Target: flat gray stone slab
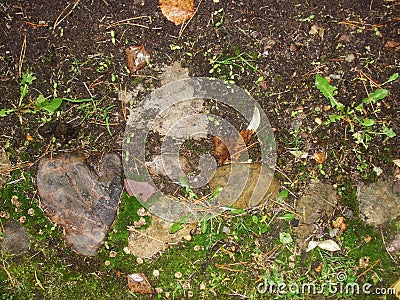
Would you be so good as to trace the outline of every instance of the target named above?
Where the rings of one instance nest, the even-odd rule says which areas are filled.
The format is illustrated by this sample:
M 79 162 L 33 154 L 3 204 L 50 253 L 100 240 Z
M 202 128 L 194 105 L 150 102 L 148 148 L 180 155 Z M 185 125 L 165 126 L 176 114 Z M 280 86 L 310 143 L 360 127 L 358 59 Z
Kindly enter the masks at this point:
M 114 153 L 107 153 L 96 168 L 91 167 L 84 156 L 73 154 L 64 154 L 51 158 L 44 158 L 40 160 L 37 176 L 37 185 L 42 205 L 51 221 L 63 227 L 66 241 L 76 252 L 82 255 L 93 256 L 99 248 L 107 235 L 110 227 L 115 219 L 123 187 L 122 182 L 122 166 L 120 157 Z

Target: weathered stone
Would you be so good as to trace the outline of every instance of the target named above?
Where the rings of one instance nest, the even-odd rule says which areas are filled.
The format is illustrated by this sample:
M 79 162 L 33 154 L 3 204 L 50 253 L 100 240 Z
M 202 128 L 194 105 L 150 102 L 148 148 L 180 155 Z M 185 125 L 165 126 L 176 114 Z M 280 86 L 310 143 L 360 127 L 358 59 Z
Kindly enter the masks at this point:
M 247 208 L 257 206 L 266 203 L 269 199 L 273 199 L 277 196 L 280 186 L 279 182 L 272 172 L 267 170 L 267 168 L 261 168 L 260 164 L 253 163 L 251 164 L 230 164 L 219 167 L 217 169 L 214 176 L 209 183 L 211 190 L 221 187 L 224 189 L 218 197 L 218 200 L 221 205 L 231 206 L 238 208 Z M 260 171 L 262 172 L 260 177 Z
M 400 215 L 400 185 L 396 183 L 381 181 L 379 181 L 368 186 L 362 185 L 359 189 L 358 196 L 360 203 L 360 213 L 364 218 L 367 225 L 380 225 L 394 219 Z
M 28 251 L 30 246 L 30 240 L 25 228 L 21 223 L 16 220 L 10 220 L 3 225 L 3 240 L 1 241 L 1 245 L 3 249 L 11 253 L 16 255 L 20 255 Z
M 110 153 L 105 155 L 96 171 L 89 166 L 84 156 L 71 154 L 63 154 L 56 157 L 41 159 L 37 175 L 37 185 L 42 205 L 52 222 L 64 227 L 66 241 L 77 253 L 90 256 L 95 254 L 108 233 L 109 229 L 115 218 L 123 187 L 121 178 L 122 168 L 120 157 L 116 154 Z
M 296 209 L 298 214 L 303 217 L 299 220 L 301 225 L 295 228 L 295 230 L 297 237 L 297 242 L 301 249 L 305 250 L 307 247 L 307 242 L 314 233 L 316 227 L 315 223 L 321 218 L 332 215 L 339 199 L 337 192 L 331 185 L 322 183 L 314 183 L 305 188 L 307 192 L 304 196 L 300 198 L 297 204 Z

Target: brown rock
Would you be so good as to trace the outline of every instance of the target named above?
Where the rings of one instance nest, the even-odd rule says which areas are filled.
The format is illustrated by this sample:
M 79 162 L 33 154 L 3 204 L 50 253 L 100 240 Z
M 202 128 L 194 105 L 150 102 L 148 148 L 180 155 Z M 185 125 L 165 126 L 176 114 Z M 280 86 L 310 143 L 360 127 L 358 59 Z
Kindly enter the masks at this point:
M 209 183 L 210 188 L 214 190 L 220 186 L 224 189 L 218 197 L 218 200 L 222 205 L 231 206 L 238 208 L 246 208 L 260 205 L 277 196 L 280 186 L 279 182 L 272 172 L 265 167 L 261 168 L 260 164 L 253 163 L 249 164 L 230 164 L 218 167 L 214 176 Z M 260 171 L 262 172 L 260 177 Z
M 56 157 L 41 159 L 37 174 L 37 184 L 42 206 L 52 222 L 64 227 L 66 241 L 77 253 L 90 256 L 95 254 L 105 238 L 111 225 L 116 217 L 119 202 L 123 187 L 121 178 L 122 168 L 121 161 L 118 155 L 113 153 L 107 153 L 97 169 L 90 168 L 84 156 L 69 154 L 63 154 Z

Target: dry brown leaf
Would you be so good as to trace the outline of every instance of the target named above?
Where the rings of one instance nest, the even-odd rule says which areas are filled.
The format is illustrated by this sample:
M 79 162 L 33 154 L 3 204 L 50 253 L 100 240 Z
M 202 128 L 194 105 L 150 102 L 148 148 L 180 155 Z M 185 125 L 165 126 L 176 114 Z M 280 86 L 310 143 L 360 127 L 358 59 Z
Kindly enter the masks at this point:
M 400 51 L 400 41 L 388 40 L 385 45 L 386 48 L 390 51 Z
M 132 293 L 148 294 L 152 294 L 154 293 L 153 288 L 146 277 L 143 273 L 137 273 L 133 274 L 127 275 L 128 287 Z
M 310 30 L 309 33 L 309 34 L 314 35 L 318 34 L 321 37 L 319 38 L 323 38 L 325 29 L 322 27 L 320 27 L 316 25 L 312 25 Z
M 252 130 L 243 129 L 241 130 L 237 139 L 236 140 L 228 139 L 225 144 L 219 137 L 213 135 L 212 139 L 214 144 L 214 156 L 217 160 L 218 164 L 222 164 L 229 160 L 232 156 L 237 162 L 242 152 L 246 147 L 250 140 L 254 131 Z M 234 153 L 230 154 L 228 149 L 232 149 Z
M 150 58 L 150 56 L 146 49 L 145 49 L 144 45 L 140 46 L 131 46 L 125 50 L 126 56 L 127 65 L 131 75 L 132 75 L 138 70 L 146 66 L 147 62 Z
M 333 252 L 341 250 L 338 244 L 335 241 L 331 240 L 326 240 L 321 242 L 318 245 L 319 248 L 329 251 Z
M 188 20 L 194 15 L 194 0 L 159 0 L 159 5 L 163 15 L 170 21 L 176 24 L 174 25 L 179 25 Z
M 315 268 L 315 272 L 320 273 L 322 271 L 323 265 L 324 264 L 320 264 Z
M 314 158 L 315 161 L 321 164 L 325 162 L 325 154 L 321 152 L 317 152 L 319 153 L 315 153 L 313 158 Z

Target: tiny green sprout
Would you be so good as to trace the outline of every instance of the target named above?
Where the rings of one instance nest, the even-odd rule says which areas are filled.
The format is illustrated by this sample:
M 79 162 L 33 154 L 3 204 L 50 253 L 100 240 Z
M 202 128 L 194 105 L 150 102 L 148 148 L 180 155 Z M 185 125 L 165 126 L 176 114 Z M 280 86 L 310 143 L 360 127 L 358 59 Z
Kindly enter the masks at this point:
M 213 116 L 208 116 L 208 120 L 212 122 L 214 122 L 212 123 L 216 126 L 220 125 L 219 121 L 214 118 Z
M 282 190 L 277 196 L 278 199 L 282 201 L 286 200 L 288 196 L 289 192 L 288 194 L 288 190 Z
M 393 81 L 397 80 L 399 77 L 399 73 L 393 73 L 389 78 L 388 80 L 381 84 L 382 85 L 384 85 Z
M 377 27 L 374 27 L 374 31 L 376 35 L 376 36 L 381 37 L 382 35 Z
M 199 199 L 198 195 L 194 192 L 188 181 L 182 176 L 179 177 L 180 185 L 184 188 L 185 192 L 185 196 L 190 200 L 192 200 Z
M 173 51 L 182 49 L 182 47 L 178 45 L 175 45 L 171 44 L 170 47 L 171 50 Z
M 298 19 L 298 21 L 303 22 L 310 22 L 315 19 L 315 15 L 312 14 L 307 17 L 302 19 Z
M 173 234 L 177 232 L 183 228 L 183 224 L 185 224 L 188 220 L 189 218 L 187 216 L 183 216 L 179 221 L 173 223 L 169 230 L 171 234 Z
M 224 20 L 224 9 L 222 8 L 217 11 L 215 11 L 212 13 L 213 19 L 213 23 L 214 23 L 216 28 L 220 27 L 223 24 Z M 219 21 L 215 22 L 214 17 L 218 16 L 219 14 L 220 16 Z
M 265 80 L 264 76 L 260 76 L 257 80 L 256 82 L 257 84 L 264 81 Z
M 116 42 L 115 35 L 115 31 L 113 30 L 110 31 L 111 39 L 112 42 L 115 46 Z
M 295 215 L 292 213 L 287 213 L 282 216 L 278 217 L 278 219 L 290 221 L 294 219 L 295 219 Z

